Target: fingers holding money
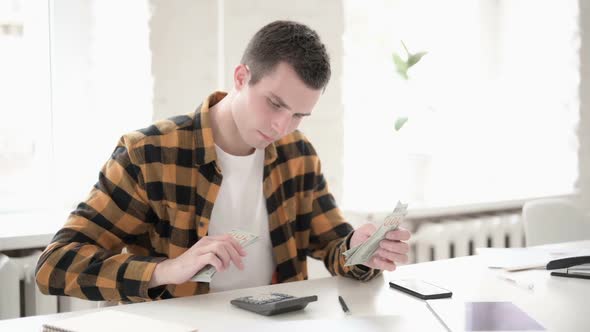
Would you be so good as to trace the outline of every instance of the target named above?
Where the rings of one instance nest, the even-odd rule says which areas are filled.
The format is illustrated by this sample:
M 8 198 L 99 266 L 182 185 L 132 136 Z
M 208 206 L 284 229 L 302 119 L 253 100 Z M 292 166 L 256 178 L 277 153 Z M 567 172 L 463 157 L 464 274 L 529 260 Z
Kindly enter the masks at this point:
M 398 227 L 398 229 L 391 231 L 387 232 L 386 235 L 386 239 L 390 240 L 399 241 L 405 241 L 409 240 L 410 236 L 410 232 L 402 227 Z
M 222 242 L 222 246 L 220 246 L 221 252 L 226 253 L 227 255 L 223 261 L 224 263 L 224 269 L 227 269 L 229 267 L 230 261 L 234 263 L 241 271 L 244 267 L 242 260 L 242 256 L 245 256 L 245 252 L 237 242 L 230 236 L 231 240 L 227 242 Z M 242 250 L 243 254 L 239 252 Z
M 404 264 L 408 262 L 408 258 L 407 254 L 409 251 L 409 245 L 405 242 L 383 239 L 379 244 L 379 249 L 375 253 L 375 255 L 393 262 L 398 263 Z M 395 233 L 393 232 L 389 232 L 388 234 Z
M 379 269 L 389 271 L 393 271 L 397 268 L 395 262 L 385 259 L 376 255 L 371 259 L 371 262 L 366 265 L 372 268 Z
M 210 252 L 201 256 L 203 261 L 202 267 L 203 266 L 210 265 L 214 267 L 218 271 L 223 269 L 223 263 L 215 253 Z
M 409 251 L 409 245 L 405 242 L 396 241 L 388 240 L 383 240 L 379 242 L 379 247 L 387 251 L 395 253 L 403 254 L 407 254 Z
M 246 254 L 241 254 L 240 251 L 244 251 L 238 243 L 234 244 L 229 240 L 225 239 L 215 239 L 205 246 L 200 249 L 205 253 L 209 253 L 213 254 L 220 260 L 222 264 L 220 269 L 216 268 L 218 271 L 222 271 L 228 268 L 232 261 L 241 271 L 244 268 L 242 258 Z
M 354 232 L 351 238 L 350 243 L 350 247 L 353 248 L 365 242 L 376 231 L 377 227 L 370 223 L 368 223 L 361 226 L 357 229 Z
M 190 280 L 196 282 L 210 282 L 217 271 L 221 271 L 226 270 L 232 261 L 240 271 L 244 269 L 244 264 L 240 258 L 247 255 L 245 248 L 251 245 L 257 241 L 258 236 L 243 230 L 234 229 L 227 234 L 220 235 L 206 236 L 201 239 L 190 249 L 196 253 L 198 262 L 208 253 L 207 259 L 211 258 L 211 254 L 219 260 L 219 264 L 215 266 L 211 264 L 204 266 L 197 264 L 197 271 Z
M 382 248 L 380 248 L 375 252 L 374 257 L 376 257 L 384 259 L 391 261 L 395 263 L 399 263 L 404 264 L 408 262 L 408 258 L 407 254 L 390 251 Z
M 210 236 L 208 238 L 215 241 L 219 241 L 226 242 L 230 243 L 233 248 L 242 256 L 246 256 L 246 252 L 242 246 L 234 237 L 229 234 L 222 234 L 224 235 Z
M 390 271 L 394 271 L 398 265 L 395 263 L 407 263 L 408 259 L 407 255 L 389 251 L 382 248 L 379 248 L 375 253 L 371 259 L 370 264 L 367 265 L 370 267 Z

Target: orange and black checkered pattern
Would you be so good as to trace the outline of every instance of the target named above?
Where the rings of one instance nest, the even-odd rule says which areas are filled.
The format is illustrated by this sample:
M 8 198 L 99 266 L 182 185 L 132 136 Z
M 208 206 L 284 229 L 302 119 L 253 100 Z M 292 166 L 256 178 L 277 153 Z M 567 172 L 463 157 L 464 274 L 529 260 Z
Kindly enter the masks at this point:
M 148 283 L 157 263 L 180 255 L 207 234 L 213 206 L 222 182 L 222 176 L 216 163 L 216 155 L 208 108 L 226 96 L 221 91 L 208 97 L 197 112 L 157 122 L 149 127 L 123 136 L 99 175 L 99 179 L 86 200 L 71 213 L 65 225 L 55 236 L 40 258 L 36 272 L 37 284 L 44 294 L 76 296 L 83 299 L 136 302 L 208 293 L 209 283 L 188 282 L 178 285 L 169 285 L 148 289 Z M 347 250 L 352 228 L 344 219 L 329 191 L 320 167 L 320 161 L 313 147 L 300 132 L 295 131 L 265 148 L 263 188 L 269 219 L 270 235 L 276 267 L 272 282 L 287 282 L 307 279 L 306 257 L 321 259 L 332 274 L 346 276 L 361 280 L 369 280 L 380 272 L 360 266 L 345 267 L 342 253 Z

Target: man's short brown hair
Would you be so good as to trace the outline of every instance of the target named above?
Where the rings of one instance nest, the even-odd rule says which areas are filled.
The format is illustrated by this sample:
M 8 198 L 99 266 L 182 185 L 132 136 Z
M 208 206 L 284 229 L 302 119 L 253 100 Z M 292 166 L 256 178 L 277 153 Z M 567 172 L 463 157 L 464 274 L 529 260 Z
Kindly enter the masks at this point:
M 321 41 L 318 34 L 313 30 L 305 25 L 291 21 L 275 21 L 261 28 L 250 41 L 242 57 L 241 62 L 249 67 L 251 74 L 250 85 L 254 85 L 265 75 L 273 71 L 280 62 L 285 62 L 291 65 L 301 80 L 310 88 L 319 90 L 325 88 L 330 78 L 331 72 L 329 58 L 325 46 Z

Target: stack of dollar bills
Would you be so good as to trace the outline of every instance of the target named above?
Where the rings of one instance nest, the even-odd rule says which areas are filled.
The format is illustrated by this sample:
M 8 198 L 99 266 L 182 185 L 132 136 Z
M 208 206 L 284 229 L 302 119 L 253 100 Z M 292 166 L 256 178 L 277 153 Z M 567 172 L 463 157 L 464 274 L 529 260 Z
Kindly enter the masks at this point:
M 244 249 L 250 245 L 258 240 L 258 236 L 254 234 L 244 231 L 235 229 L 229 232 L 232 237 L 238 241 L 238 242 Z M 207 265 L 194 275 L 190 280 L 196 282 L 210 282 L 217 271 L 212 265 Z
M 380 241 L 385 239 L 386 233 L 397 229 L 404 219 L 407 212 L 407 204 L 405 205 L 400 202 L 398 202 L 393 212 L 387 216 L 376 231 L 363 243 L 355 247 L 350 249 L 343 253 L 346 259 L 345 266 L 348 266 L 360 264 L 364 264 L 370 261 L 373 255 L 379 247 Z

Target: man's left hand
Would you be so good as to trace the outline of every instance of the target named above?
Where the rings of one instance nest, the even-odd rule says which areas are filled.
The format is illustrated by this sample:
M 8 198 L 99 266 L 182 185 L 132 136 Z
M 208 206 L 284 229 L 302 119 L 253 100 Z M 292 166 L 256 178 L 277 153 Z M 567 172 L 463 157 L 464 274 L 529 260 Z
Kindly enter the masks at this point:
M 396 230 L 387 232 L 384 239 L 379 242 L 379 247 L 371 259 L 367 263 L 363 264 L 368 267 L 383 270 L 392 271 L 396 269 L 396 264 L 402 264 L 407 263 L 408 259 L 407 254 L 409 250 L 409 245 L 405 241 L 409 240 L 410 236 L 410 232 L 407 230 L 400 227 Z M 355 230 L 350 240 L 350 247 L 353 248 L 365 242 L 377 229 L 376 225 L 369 223 L 367 223 Z

